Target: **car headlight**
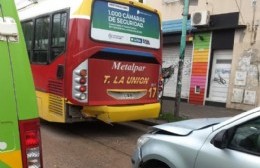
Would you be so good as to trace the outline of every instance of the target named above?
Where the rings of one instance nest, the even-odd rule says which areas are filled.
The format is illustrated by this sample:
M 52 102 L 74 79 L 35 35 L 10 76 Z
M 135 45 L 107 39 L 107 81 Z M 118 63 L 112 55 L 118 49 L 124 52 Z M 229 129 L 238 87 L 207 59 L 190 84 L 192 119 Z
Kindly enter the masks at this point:
M 141 146 L 145 144 L 150 138 L 146 136 L 141 136 L 137 141 L 137 147 L 140 148 L 141 148 Z

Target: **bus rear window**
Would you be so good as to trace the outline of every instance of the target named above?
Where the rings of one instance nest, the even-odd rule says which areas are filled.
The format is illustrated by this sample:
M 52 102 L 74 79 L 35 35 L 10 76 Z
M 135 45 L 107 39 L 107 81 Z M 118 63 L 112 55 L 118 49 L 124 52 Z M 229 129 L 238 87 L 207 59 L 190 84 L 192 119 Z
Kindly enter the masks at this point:
M 117 43 L 129 45 L 141 46 L 144 47 L 158 49 L 160 48 L 160 22 L 158 14 L 145 10 L 134 7 L 121 4 L 97 0 L 99 1 L 95 1 L 93 8 L 91 30 L 91 37 L 96 40 L 101 41 Z

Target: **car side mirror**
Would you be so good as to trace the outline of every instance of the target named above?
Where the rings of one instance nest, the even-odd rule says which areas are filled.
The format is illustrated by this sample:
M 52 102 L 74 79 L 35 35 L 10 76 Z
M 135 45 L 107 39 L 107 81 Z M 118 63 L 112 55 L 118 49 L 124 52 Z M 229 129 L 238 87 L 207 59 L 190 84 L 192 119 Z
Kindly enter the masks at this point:
M 215 135 L 213 139 L 211 141 L 212 144 L 216 147 L 220 149 L 225 149 L 227 147 L 229 138 L 228 135 L 228 130 L 223 130 L 221 131 Z

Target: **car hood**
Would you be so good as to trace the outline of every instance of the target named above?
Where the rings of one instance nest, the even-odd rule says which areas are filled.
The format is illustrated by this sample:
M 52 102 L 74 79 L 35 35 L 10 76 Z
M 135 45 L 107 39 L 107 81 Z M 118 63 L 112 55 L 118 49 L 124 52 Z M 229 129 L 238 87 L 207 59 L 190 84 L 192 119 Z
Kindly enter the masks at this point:
M 223 118 L 209 118 L 193 119 L 176 122 L 169 123 L 160 125 L 153 126 L 153 128 L 169 132 L 175 134 L 184 136 L 190 134 L 192 131 L 202 129 L 219 123 L 229 118 L 227 117 Z

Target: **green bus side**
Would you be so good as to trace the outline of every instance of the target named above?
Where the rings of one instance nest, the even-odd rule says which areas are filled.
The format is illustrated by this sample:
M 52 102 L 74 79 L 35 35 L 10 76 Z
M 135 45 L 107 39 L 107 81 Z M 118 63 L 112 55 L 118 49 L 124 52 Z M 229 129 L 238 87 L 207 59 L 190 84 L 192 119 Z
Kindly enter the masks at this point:
M 22 152 L 21 129 L 29 129 L 28 126 L 24 126 L 21 127 L 21 122 L 39 118 L 38 115 L 36 98 L 32 76 L 25 44 L 20 23 L 18 17 L 15 5 L 13 0 L 0 0 L 0 17 L 9 17 L 13 18 L 16 22 L 18 30 L 18 42 L 11 42 L 5 39 L 7 37 L 0 34 L 0 167 L 3 168 L 13 167 L 16 168 L 23 167 L 22 155 L 24 155 Z M 39 126 L 39 122 L 33 122 L 37 125 L 35 128 Z M 3 22 L 6 19 L 2 19 Z
M 12 16 L 15 20 L 16 21 L 19 32 L 19 41 L 18 43 L 14 42 L 9 43 L 10 51 L 10 57 L 12 64 L 13 73 L 13 77 L 15 85 L 15 89 L 17 100 L 17 104 L 19 111 L 18 116 L 20 120 L 34 118 L 38 117 L 37 105 L 36 98 L 32 76 L 29 62 L 27 53 L 26 46 L 23 35 L 22 30 L 15 6 L 13 0 L 0 0 L 1 4 L 2 4 L 7 8 L 4 8 L 3 12 L 5 16 Z M 23 97 L 26 96 L 26 99 Z

